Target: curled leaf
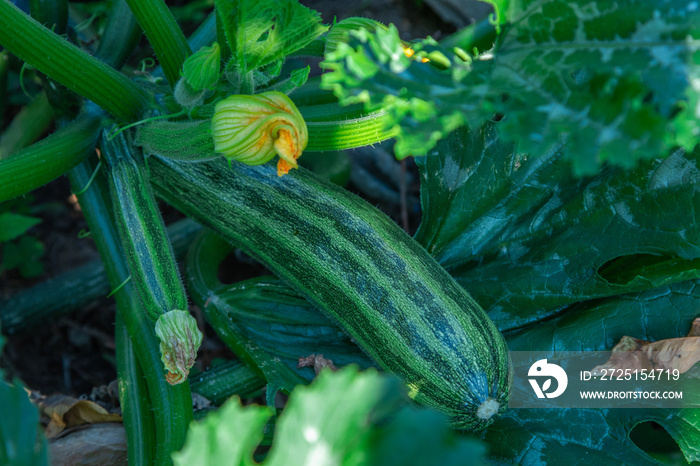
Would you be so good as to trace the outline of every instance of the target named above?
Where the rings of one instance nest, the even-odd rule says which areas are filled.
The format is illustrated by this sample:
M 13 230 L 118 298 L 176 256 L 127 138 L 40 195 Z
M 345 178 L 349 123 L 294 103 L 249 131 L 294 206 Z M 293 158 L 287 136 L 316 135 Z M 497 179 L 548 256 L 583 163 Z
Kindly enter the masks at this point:
M 278 165 L 278 175 L 282 176 L 292 168 L 297 168 L 297 160 L 308 144 L 308 130 L 305 122 L 299 111 L 290 99 L 281 92 L 273 91 L 255 95 L 235 95 L 227 98 L 216 105 L 212 123 L 212 134 L 216 151 L 228 158 L 250 165 L 264 164 L 276 155 L 281 156 Z
M 160 316 L 156 323 L 155 330 L 160 342 L 161 359 L 168 372 L 166 379 L 172 386 L 183 382 L 187 379 L 190 369 L 194 363 L 199 347 L 202 341 L 202 335 L 198 328 L 196 320 L 187 311 L 179 310 L 173 310 Z
M 50 439 L 56 437 L 67 428 L 73 427 L 85 424 L 92 424 L 110 422 L 121 422 L 122 419 L 120 415 L 108 412 L 105 408 L 89 400 L 81 400 L 67 396 L 59 395 L 40 399 L 38 401 L 41 414 L 49 419 L 45 432 L 46 437 Z

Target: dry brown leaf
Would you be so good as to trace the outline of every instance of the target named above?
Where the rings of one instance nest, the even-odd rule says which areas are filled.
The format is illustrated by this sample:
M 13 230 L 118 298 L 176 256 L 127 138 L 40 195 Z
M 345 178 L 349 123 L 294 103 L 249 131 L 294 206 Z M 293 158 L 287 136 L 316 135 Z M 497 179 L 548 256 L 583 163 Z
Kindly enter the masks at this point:
M 700 318 L 695 318 L 687 337 L 662 340 L 651 342 L 627 336 L 622 337 L 619 343 L 613 348 L 611 357 L 605 364 L 595 367 L 591 372 L 595 375 L 601 375 L 603 370 L 620 369 L 624 371 L 628 369 L 632 371 L 657 369 L 666 370 L 677 370 L 681 373 L 685 373 L 700 361 Z
M 102 424 L 94 424 L 70 433 L 60 438 L 50 441 L 49 447 L 52 466 L 97 466 L 124 465 L 127 461 L 127 450 L 125 430 L 122 424 L 104 423 Z
M 688 335 L 690 337 L 700 337 L 700 318 L 696 318 L 693 322 L 691 328 L 691 329 Z
M 322 369 L 327 368 L 333 371 L 338 370 L 334 363 L 329 359 L 324 358 L 323 354 L 313 354 L 309 356 L 304 358 L 300 358 L 298 364 L 297 368 L 309 367 L 313 367 L 316 375 L 318 375 Z
M 207 409 L 211 407 L 211 401 L 205 397 L 197 393 L 193 392 L 191 393 L 193 404 L 193 408 L 195 411 L 198 410 Z
M 81 400 L 66 396 L 60 395 L 41 399 L 38 402 L 41 414 L 49 418 L 49 422 L 45 431 L 46 437 L 50 439 L 55 437 L 67 428 L 85 424 L 92 424 L 108 422 L 121 422 L 122 419 L 120 415 L 110 413 L 105 409 L 96 403 L 86 400 Z

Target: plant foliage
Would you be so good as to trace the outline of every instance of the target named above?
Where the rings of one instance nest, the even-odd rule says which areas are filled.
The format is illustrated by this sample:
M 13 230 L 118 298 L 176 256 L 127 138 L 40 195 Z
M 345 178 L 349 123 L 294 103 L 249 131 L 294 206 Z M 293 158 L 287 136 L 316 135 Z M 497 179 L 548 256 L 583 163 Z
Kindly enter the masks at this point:
M 644 448 L 654 441 L 649 431 L 630 436 L 637 426 L 652 423 L 665 430 L 687 462 L 700 461 L 700 409 L 510 409 L 476 439 L 450 431 L 443 415 L 411 405 L 397 377 L 378 373 L 344 330 L 301 296 L 306 269 L 289 267 L 288 283 L 266 276 L 224 286 L 193 244 L 185 269 L 190 296 L 220 337 L 250 369 L 250 378 L 265 381 L 268 406 L 242 406 L 237 396 L 190 428 L 184 448 L 182 444 L 192 411 L 187 383 L 178 392 L 164 384 L 152 326 L 144 317 L 122 256 L 104 178 L 93 152 L 97 143 L 102 153 L 118 133 L 124 133 L 123 157 L 131 161 L 142 150 L 150 162 L 139 184 L 147 191 L 152 182 L 164 199 L 206 222 L 224 206 L 238 208 L 235 232 L 225 232 L 229 240 L 238 239 L 253 256 L 281 262 L 295 257 L 321 264 L 337 245 L 307 221 L 274 237 L 256 225 L 260 217 L 279 225 L 300 212 L 316 212 L 324 228 L 341 230 L 356 254 L 338 259 L 361 287 L 338 287 L 338 296 L 380 306 L 400 271 L 400 263 L 377 262 L 368 279 L 356 266 L 379 250 L 366 240 L 380 223 L 352 224 L 349 195 L 326 185 L 305 183 L 316 176 L 303 170 L 281 179 L 267 167 L 231 167 L 200 162 L 218 157 L 210 132 L 217 105 L 234 93 L 243 101 L 259 100 L 262 93 L 278 92 L 299 114 L 292 126 L 308 129 L 308 150 L 327 152 L 373 144 L 394 136 L 396 157 L 417 156 L 423 219 L 411 245 L 414 256 L 424 248 L 484 308 L 503 334 L 511 351 L 554 351 L 609 351 L 625 335 L 652 341 L 684 336 L 700 308 L 700 144 L 700 9 L 696 0 L 484 0 L 495 8 L 491 17 L 440 42 L 430 38 L 405 43 L 396 27 L 359 17 L 324 26 L 318 13 L 292 0 L 214 0 L 215 12 L 187 42 L 168 6 L 157 0 L 114 1 L 110 17 L 93 57 L 81 30 L 60 36 L 5 0 L 0 0 L 0 45 L 45 77 L 31 84 L 47 109 L 30 139 L 36 139 L 54 118 L 59 118 L 55 134 L 0 161 L 0 200 L 15 198 L 68 171 L 100 252 L 118 303 L 118 370 L 132 461 L 167 463 L 171 456 L 176 464 L 444 464 L 514 463 L 521 464 L 656 464 Z M 48 464 L 46 443 L 39 432 L 38 414 L 19 381 L 5 382 L 0 370 L 0 464 Z M 43 244 L 25 233 L 39 220 L 21 213 L 0 213 L 1 269 L 19 268 L 23 276 L 40 275 Z M 119 71 L 144 29 L 162 68 L 148 71 L 144 63 L 135 79 Z M 164 234 L 137 260 L 161 265 L 170 248 L 154 206 L 151 225 Z M 0 89 L 3 94 L 24 76 L 1 54 Z M 321 78 L 309 78 L 311 69 L 288 57 L 308 54 L 323 58 Z M 260 143 L 244 133 L 231 163 L 242 163 Z M 311 355 L 342 370 L 317 372 L 298 363 Z M 331 173 L 328 160 L 341 160 L 345 181 L 351 163 L 335 154 L 324 163 L 308 163 Z M 292 395 L 280 415 L 272 407 L 278 390 Z M 52 12 L 31 1 L 35 18 L 51 23 Z M 370 205 L 363 206 L 363 220 L 385 218 Z M 277 130 L 256 133 L 259 142 L 280 137 Z M 79 117 L 70 109 L 78 95 L 86 102 Z M 58 17 L 67 12 L 67 2 L 51 1 Z M 250 194 L 251 183 L 264 183 L 264 196 Z M 333 218 L 320 208 L 323 198 L 337 210 Z M 25 127 L 28 112 L 19 111 L 15 127 Z M 698 406 L 697 392 L 688 394 L 687 405 Z M 117 200 L 134 194 L 127 183 Z M 117 119 L 122 125 L 97 140 Z M 173 283 L 182 289 L 176 268 L 171 270 Z M 252 120 L 242 119 L 238 127 L 250 129 Z M 1 104 L 19 107 L 27 100 Z
M 19 381 L 15 380 L 10 384 L 4 380 L 5 376 L 4 372 L 0 369 L 0 406 L 2 406 L 2 416 L 0 416 L 0 464 L 11 466 L 41 466 L 49 464 L 47 447 L 46 442 L 39 429 L 39 414 L 37 409 L 30 401 L 27 392 Z M 6 340 L 0 334 L 0 355 Z
M 267 466 L 298 464 L 358 466 L 365 465 L 439 464 L 447 466 L 463 464 L 464 458 L 470 458 L 470 464 L 484 464 L 485 447 L 479 440 L 471 438 L 459 438 L 449 429 L 445 418 L 434 411 L 405 406 L 407 399 L 398 379 L 375 371 L 358 372 L 356 367 L 350 366 L 338 372 L 322 371 L 310 386 L 297 388 L 292 394 L 285 409 L 276 421 L 274 441 L 263 464 Z M 172 456 L 176 465 L 254 464 L 253 453 L 263 436 L 263 428 L 273 413 L 270 408 L 255 406 L 242 407 L 238 398 L 234 396 L 215 413 L 192 425 L 184 450 Z M 420 445 L 415 442 L 415 438 L 421 438 Z
M 392 124 L 402 127 L 396 148 L 397 156 L 425 155 L 436 142 L 458 126 L 480 127 L 487 120 L 503 116 L 501 134 L 506 141 L 517 141 L 520 152 L 538 154 L 559 141 L 568 141 L 565 154 L 579 174 L 594 174 L 602 162 L 631 167 L 639 160 L 655 157 L 679 145 L 691 151 L 699 135 L 700 102 L 698 98 L 700 69 L 700 13 L 695 2 L 683 0 L 657 2 L 634 0 L 620 2 L 541 0 L 502 2 L 498 12 L 500 34 L 493 48 L 468 58 L 456 50 L 446 50 L 430 39 L 413 44 L 413 49 L 424 52 L 429 61 L 409 59 L 395 29 L 357 32 L 353 39 L 326 56 L 325 66 L 333 71 L 324 77 L 324 86 L 331 88 L 343 103 L 363 102 L 369 107 L 385 107 L 393 117 Z

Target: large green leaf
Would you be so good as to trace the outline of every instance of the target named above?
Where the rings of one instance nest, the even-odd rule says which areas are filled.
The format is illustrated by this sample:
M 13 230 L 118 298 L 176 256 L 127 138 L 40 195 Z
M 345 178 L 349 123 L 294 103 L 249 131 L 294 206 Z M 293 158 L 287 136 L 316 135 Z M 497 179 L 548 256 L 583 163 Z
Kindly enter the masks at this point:
M 694 124 L 696 138 L 700 130 L 697 124 L 700 108 L 688 108 L 669 123 L 678 102 L 694 99 L 693 78 L 697 76 L 699 64 L 696 54 L 700 48 L 700 13 L 695 2 L 684 0 L 651 1 L 647 0 L 628 0 L 613 2 L 594 0 L 523 0 L 512 2 L 508 15 L 511 22 L 492 60 L 475 62 L 474 71 L 481 74 L 488 69 L 488 82 L 491 89 L 507 96 L 508 102 L 499 109 L 507 114 L 503 132 L 509 139 L 519 141 L 526 152 L 557 140 L 563 131 L 569 134 L 569 148 L 580 171 L 594 172 L 600 159 L 631 166 L 637 158 L 654 156 L 673 145 L 675 125 Z M 689 149 L 698 141 L 687 141 Z
M 700 315 L 700 280 L 691 280 L 644 291 L 576 304 L 569 307 L 555 318 L 542 325 L 535 323 L 524 328 L 506 333 L 510 351 L 610 351 L 624 335 L 648 341 L 654 341 L 685 336 L 688 332 L 694 319 Z
M 633 427 L 642 422 L 653 421 L 661 425 L 676 441 L 688 461 L 700 461 L 700 409 L 682 409 L 517 409 L 509 411 L 489 429 L 485 436 L 494 455 L 522 464 L 558 464 L 564 461 L 571 463 L 571 458 L 579 458 L 580 464 L 649 464 L 653 461 L 628 438 Z M 558 351 L 594 351 L 609 350 L 625 335 L 653 341 L 684 336 L 700 308 L 700 280 L 678 283 L 639 293 L 624 295 L 572 307 L 556 318 L 505 335 L 511 351 L 555 351 L 554 362 Z
M 625 335 L 651 340 L 684 336 L 700 307 L 698 281 L 682 281 L 696 277 L 699 231 L 693 219 L 700 202 L 698 159 L 700 150 L 689 153 L 677 149 L 666 159 L 652 159 L 633 171 L 607 167 L 595 177 L 575 179 L 561 154 L 561 144 L 555 144 L 540 157 L 528 157 L 498 139 L 497 125 L 488 124 L 478 131 L 458 130 L 440 143 L 431 157 L 417 159 L 422 178 L 423 223 L 415 237 L 485 306 L 501 328 L 512 328 L 559 313 L 556 317 L 505 334 L 511 350 L 589 351 L 610 349 Z M 485 435 L 494 457 L 522 464 L 555 464 L 576 461 L 599 464 L 650 464 L 654 462 L 629 439 L 629 432 L 639 423 L 652 420 L 663 426 L 680 445 L 688 461 L 700 458 L 700 416 L 697 410 L 509 410 Z
M 406 58 L 395 29 L 357 32 L 352 40 L 326 55 L 325 66 L 332 71 L 323 77 L 324 86 L 333 90 L 343 103 L 364 102 L 370 108 L 384 107 L 401 129 L 395 150 L 398 157 L 425 154 L 437 141 L 455 128 L 466 124 L 477 127 L 498 113 L 505 115 L 501 127 L 505 139 L 519 142 L 521 152 L 541 154 L 563 137 L 569 142 L 565 154 L 578 174 L 595 173 L 603 160 L 629 167 L 641 159 L 650 158 L 679 144 L 691 150 L 700 136 L 700 107 L 698 99 L 700 68 L 700 10 L 693 0 L 633 0 L 606 2 L 595 0 L 512 1 L 505 16 L 508 20 L 494 49 L 468 63 L 428 40 L 413 45 L 416 50 L 422 49 L 431 62 Z
M 484 464 L 485 446 L 474 438 L 460 438 L 449 429 L 445 417 L 433 411 L 405 406 L 408 399 L 397 378 L 373 371 L 359 372 L 354 365 L 337 372 L 323 371 L 310 386 L 297 388 L 291 395 L 287 404 L 277 423 L 272 447 L 263 464 L 267 466 L 306 465 L 381 465 L 385 466 L 411 464 L 418 466 L 438 464 L 448 466 L 464 464 L 465 458 L 469 458 L 469 464 Z M 173 456 L 175 464 L 191 466 L 218 464 L 257 464 L 252 461 L 253 450 L 262 437 L 262 428 L 271 414 L 270 410 L 257 406 L 241 407 L 238 398 L 234 397 L 225 404 L 218 413 L 211 414 L 203 421 L 192 426 L 184 449 Z
M 4 373 L 0 369 L 0 406 L 2 410 L 0 417 L 0 464 L 10 466 L 43 466 L 49 464 L 46 442 L 40 431 L 39 414 L 37 408 L 30 402 L 27 392 L 19 381 L 15 379 L 11 385 L 4 381 Z M 0 334 L 0 355 L 4 344 L 4 338 Z
M 554 145 L 540 157 L 529 157 L 514 151 L 514 146 L 500 142 L 496 129 L 500 124 L 487 124 L 479 131 L 458 130 L 439 144 L 431 156 L 417 160 L 422 177 L 421 198 L 424 216 L 415 238 L 470 292 L 502 329 L 514 328 L 545 317 L 572 303 L 633 292 L 700 277 L 700 227 L 691 220 L 700 213 L 700 146 L 690 154 L 678 149 L 667 158 L 647 161 L 634 170 L 607 167 L 594 177 L 575 179 L 562 155 L 561 145 Z

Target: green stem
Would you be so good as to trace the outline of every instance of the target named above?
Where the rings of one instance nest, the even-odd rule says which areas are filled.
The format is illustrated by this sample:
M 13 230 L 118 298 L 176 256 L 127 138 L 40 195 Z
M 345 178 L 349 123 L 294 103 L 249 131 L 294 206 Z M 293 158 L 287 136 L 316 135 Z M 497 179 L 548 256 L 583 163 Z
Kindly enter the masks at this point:
M 180 77 L 180 71 L 186 58 L 191 54 L 191 50 L 181 30 L 163 0 L 126 0 L 131 10 L 144 31 L 163 69 L 166 78 L 173 88 Z
M 215 9 L 216 25 L 216 38 L 219 45 L 221 49 L 221 61 L 225 64 L 229 61 L 232 56 L 232 53 L 226 37 L 222 18 L 220 14 L 219 15 Z
M 68 2 L 65 0 L 29 0 L 30 13 L 33 18 L 58 34 L 65 34 L 68 22 Z
M 0 160 L 6 159 L 14 153 L 28 146 L 38 140 L 49 128 L 54 119 L 54 112 L 50 104 L 47 96 L 45 92 L 42 92 L 36 97 L 17 114 L 0 138 Z
M 448 48 L 457 46 L 472 54 L 475 48 L 480 52 L 484 52 L 492 47 L 497 37 L 495 26 L 490 22 L 489 18 L 485 18 L 460 30 L 444 39 L 439 43 L 444 47 Z
M 120 404 L 127 438 L 128 464 L 132 465 L 145 466 L 153 464 L 156 443 L 155 422 L 143 372 L 138 364 L 134 349 L 128 334 L 127 328 L 120 312 L 116 313 L 115 333 L 116 355 Z
M 72 90 L 92 101 L 118 118 L 124 120 L 136 119 L 149 103 L 148 94 L 133 83 L 126 77 L 78 48 L 32 19 L 6 0 L 0 0 L 0 44 L 5 47 L 12 53 L 38 70 Z
M 142 32 L 134 16 L 125 0 L 115 0 L 113 4 L 105 30 L 101 37 L 95 56 L 102 60 L 106 64 L 116 69 L 120 69 L 138 44 L 140 40 Z
M 321 104 L 323 105 L 297 107 L 307 123 L 308 135 L 307 151 L 330 151 L 356 148 L 377 143 L 397 135 L 397 129 L 388 126 L 389 116 L 382 112 L 363 114 L 361 104 L 341 108 L 336 104 Z M 171 121 L 147 124 L 139 128 L 137 141 L 142 147 L 145 153 L 158 155 L 164 157 L 179 160 L 199 161 L 220 156 L 214 150 L 214 144 L 211 135 L 211 120 L 196 120 L 189 122 Z
M 191 395 L 188 383 L 184 383 L 176 386 L 170 386 L 166 381 L 157 340 L 153 327 L 138 303 L 134 283 L 127 283 L 115 296 L 118 311 L 122 314 L 140 366 L 143 370 L 155 418 L 156 430 L 156 464 L 171 464 L 170 454 L 181 449 L 184 443 L 188 424 L 193 419 Z M 111 286 L 115 288 L 121 284 L 129 274 L 123 256 L 119 239 L 106 197 L 109 190 L 105 176 L 98 176 L 92 188 L 79 197 L 80 205 L 105 265 Z M 90 178 L 94 170 L 94 164 L 82 163 L 69 174 L 74 191 L 80 190 Z
M 14 154 L 10 157 L 0 161 L 0 202 L 22 195 L 51 181 L 75 166 L 94 152 L 96 142 L 100 126 L 100 119 L 96 112 L 87 111 L 81 117 L 42 140 Z
M 203 46 L 208 46 L 217 40 L 217 29 L 215 13 L 212 12 L 190 36 L 187 40 L 191 50 L 197 51 Z
M 229 398 L 234 395 L 238 395 L 243 398 L 250 396 L 257 392 L 265 386 L 266 381 L 262 378 L 254 371 L 240 361 L 235 360 L 220 364 L 195 377 L 191 377 L 191 388 L 193 392 L 202 395 L 214 404 L 218 406 L 222 404 Z
M 242 74 L 240 78 L 240 84 L 239 93 L 246 95 L 253 95 L 255 90 L 255 85 L 253 77 L 253 72 L 249 70 L 249 72 Z

